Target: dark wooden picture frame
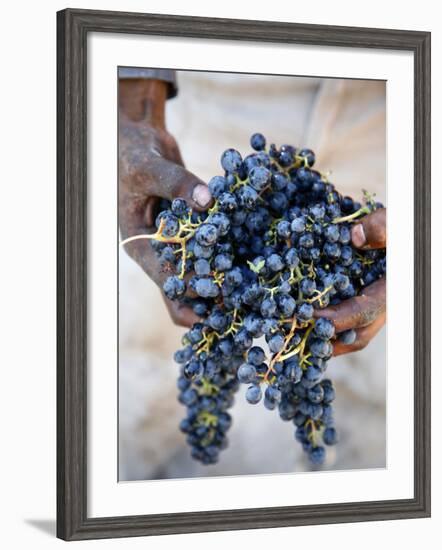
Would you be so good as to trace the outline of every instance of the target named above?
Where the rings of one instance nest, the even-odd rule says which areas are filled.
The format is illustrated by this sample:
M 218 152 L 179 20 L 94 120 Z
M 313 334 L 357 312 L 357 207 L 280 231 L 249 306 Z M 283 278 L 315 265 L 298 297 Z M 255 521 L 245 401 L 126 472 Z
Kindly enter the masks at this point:
M 276 527 L 330 523 L 416 518 L 430 516 L 430 33 L 423 32 L 253 21 L 67 9 L 57 14 L 57 251 L 57 364 L 57 537 L 69 540 Z M 87 35 L 92 32 L 102 32 L 333 46 L 412 51 L 414 56 L 414 218 L 415 222 L 414 309 L 414 497 L 410 499 L 319 505 L 277 507 L 183 513 L 91 518 L 87 517 L 87 200 Z

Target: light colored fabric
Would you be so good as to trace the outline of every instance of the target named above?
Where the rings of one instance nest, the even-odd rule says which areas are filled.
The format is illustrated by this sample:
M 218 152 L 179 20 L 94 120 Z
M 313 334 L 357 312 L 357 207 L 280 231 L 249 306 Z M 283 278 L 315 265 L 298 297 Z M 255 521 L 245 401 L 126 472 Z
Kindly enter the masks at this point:
M 330 173 L 330 179 L 342 193 L 360 198 L 362 189 L 376 192 L 380 201 L 386 200 L 385 163 L 385 82 L 178 72 L 179 95 L 167 104 L 167 124 L 180 146 L 187 168 L 205 180 L 220 173 L 219 159 L 224 148 L 233 147 L 244 153 L 250 151 L 249 138 L 257 130 L 278 145 L 285 143 L 312 148 L 317 154 L 319 170 Z M 185 411 L 176 399 L 176 367 L 171 356 L 179 344 L 183 330 L 172 325 L 157 288 L 122 250 L 120 256 L 120 480 L 307 471 L 309 466 L 293 436 L 293 424 L 280 421 L 278 414 L 246 403 L 241 391 L 232 410 L 234 419 L 229 448 L 221 453 L 220 463 L 209 467 L 203 466 L 190 459 L 185 441 L 177 426 Z M 336 416 L 341 440 L 337 447 L 330 449 L 327 467 L 337 469 L 385 467 L 385 386 L 386 374 L 384 329 L 364 351 L 332 360 L 328 372 L 337 385 Z

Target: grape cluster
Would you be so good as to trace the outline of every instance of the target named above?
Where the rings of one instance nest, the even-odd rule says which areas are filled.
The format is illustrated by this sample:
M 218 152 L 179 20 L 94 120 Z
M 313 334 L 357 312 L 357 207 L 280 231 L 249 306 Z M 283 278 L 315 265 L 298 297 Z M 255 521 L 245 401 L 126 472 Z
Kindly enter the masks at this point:
M 333 323 L 325 318 L 315 318 L 315 310 L 339 303 L 358 294 L 363 287 L 384 276 L 386 269 L 385 250 L 356 250 L 351 243 L 351 223 L 381 206 L 365 191 L 363 204 L 339 193 L 325 175 L 313 169 L 315 154 L 309 149 L 297 149 L 289 145 L 267 147 L 264 135 L 257 133 L 250 138 L 253 152 L 244 158 L 234 149 L 227 149 L 220 157 L 224 175 L 212 177 L 208 185 L 215 200 L 213 207 L 206 213 L 192 212 L 184 200 L 164 201 L 156 221 L 157 233 L 143 237 L 151 239 L 163 269 L 175 272 L 164 283 L 163 289 L 167 298 L 187 303 L 201 319 L 182 338 L 183 347 L 175 353 L 175 360 L 181 366 L 178 380 L 179 400 L 187 409 L 187 415 L 179 427 L 186 435 L 193 457 L 205 464 L 215 463 L 227 442 L 226 434 L 233 422 L 228 412 L 240 384 L 247 384 L 246 400 L 253 405 L 262 401 L 268 410 L 277 409 L 282 420 L 294 422 L 296 438 L 314 465 L 321 465 L 325 458 L 325 446 L 338 442 L 332 408 L 335 392 L 331 381 L 324 377 L 336 337 L 348 345 L 354 342 L 357 333 L 352 330 L 336 335 Z M 266 344 L 254 341 L 264 336 Z

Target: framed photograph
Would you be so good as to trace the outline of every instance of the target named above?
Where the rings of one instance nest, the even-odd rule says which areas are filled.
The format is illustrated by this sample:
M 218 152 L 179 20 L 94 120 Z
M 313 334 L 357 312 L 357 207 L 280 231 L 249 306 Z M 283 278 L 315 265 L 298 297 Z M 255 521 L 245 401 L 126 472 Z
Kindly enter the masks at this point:
M 66 9 L 57 14 L 58 226 L 57 537 L 73 540 L 426 517 L 430 516 L 430 33 L 424 32 Z

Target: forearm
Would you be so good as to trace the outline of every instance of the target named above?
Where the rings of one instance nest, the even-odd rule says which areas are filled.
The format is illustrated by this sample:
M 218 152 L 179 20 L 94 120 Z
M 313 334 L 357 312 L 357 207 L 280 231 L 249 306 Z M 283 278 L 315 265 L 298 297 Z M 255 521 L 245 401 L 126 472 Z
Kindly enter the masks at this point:
M 121 118 L 134 122 L 146 121 L 155 128 L 165 130 L 165 104 L 168 94 L 168 83 L 162 80 L 150 79 L 120 79 L 118 96 L 119 102 L 119 114 Z

